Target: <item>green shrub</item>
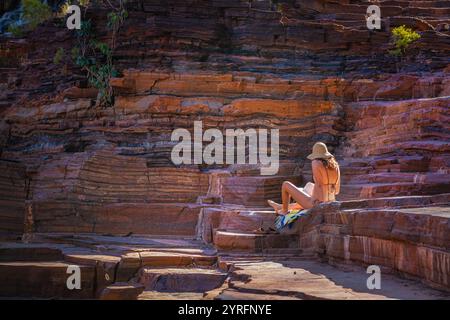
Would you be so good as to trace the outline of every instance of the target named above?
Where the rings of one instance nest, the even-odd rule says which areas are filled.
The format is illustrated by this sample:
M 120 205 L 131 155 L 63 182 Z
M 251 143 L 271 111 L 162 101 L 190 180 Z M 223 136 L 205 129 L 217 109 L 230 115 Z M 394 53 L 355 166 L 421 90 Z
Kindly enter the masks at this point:
M 411 44 L 421 38 L 420 34 L 411 29 L 403 25 L 398 27 L 397 27 L 392 30 L 392 39 L 394 46 L 395 44 L 395 49 L 391 50 L 389 54 L 396 56 L 401 56 L 405 55 L 408 48 Z
M 57 16 L 61 18 L 61 17 L 65 17 L 67 14 L 68 9 L 71 4 L 67 1 L 67 2 L 62 3 L 59 8 L 57 15 Z
M 87 80 L 90 85 L 98 89 L 97 104 L 101 106 L 112 106 L 114 103 L 114 96 L 112 87 L 110 83 L 111 78 L 118 76 L 118 72 L 115 67 L 113 61 L 113 53 L 116 47 L 117 34 L 128 16 L 128 13 L 125 8 L 125 0 L 119 0 L 118 7 L 111 7 L 111 11 L 107 15 L 107 26 L 110 31 L 109 41 L 105 42 L 98 40 L 94 32 L 94 29 L 90 20 L 83 20 L 81 23 L 81 29 L 76 31 L 77 39 L 77 46 L 72 48 L 70 54 L 75 64 L 87 73 Z
M 39 0 L 22 0 L 23 6 L 23 18 L 29 23 L 30 29 L 34 29 L 41 23 L 49 19 L 52 15 L 51 7 Z
M 18 38 L 22 37 L 24 33 L 22 27 L 20 25 L 14 24 L 12 24 L 8 26 L 7 31 L 8 32 L 12 34 L 13 36 Z
M 73 5 L 77 5 L 84 8 L 88 7 L 91 1 L 92 0 L 66 0 L 66 1 L 62 3 L 59 7 L 57 14 L 57 16 L 61 18 L 66 16 L 68 14 L 67 10 L 68 11 L 69 6 Z
M 97 104 L 95 105 L 107 107 L 113 106 L 114 102 L 114 93 L 110 82 L 111 78 L 119 76 L 119 74 L 114 65 L 113 56 L 119 31 L 128 17 L 128 13 L 125 7 L 126 0 L 118 0 L 113 7 L 109 0 L 100 0 L 96 1 L 88 0 L 77 0 L 80 5 L 86 6 L 86 10 L 82 11 L 82 17 L 85 18 L 87 10 L 91 5 L 100 3 L 110 8 L 110 12 L 106 15 L 106 26 L 110 31 L 108 39 L 101 37 L 101 42 L 99 35 L 95 33 L 96 27 L 90 20 L 82 19 L 81 24 L 81 28 L 75 32 L 77 44 L 70 49 L 70 56 L 74 64 L 84 71 L 89 85 L 98 89 Z M 65 12 L 66 5 L 61 6 L 61 15 Z
M 61 47 L 57 49 L 54 56 L 53 61 L 54 64 L 59 64 L 63 60 L 64 54 L 65 53 L 63 47 L 62 49 Z
M 90 4 L 91 0 L 78 0 L 79 5 L 83 7 L 86 7 Z
M 52 17 L 52 12 L 51 8 L 47 4 L 43 3 L 39 0 L 22 0 L 23 8 L 22 18 L 24 22 L 24 25 L 12 24 L 7 27 L 7 32 L 11 33 L 15 37 L 22 37 L 24 34 L 24 32 L 33 30 L 41 23 L 48 20 Z

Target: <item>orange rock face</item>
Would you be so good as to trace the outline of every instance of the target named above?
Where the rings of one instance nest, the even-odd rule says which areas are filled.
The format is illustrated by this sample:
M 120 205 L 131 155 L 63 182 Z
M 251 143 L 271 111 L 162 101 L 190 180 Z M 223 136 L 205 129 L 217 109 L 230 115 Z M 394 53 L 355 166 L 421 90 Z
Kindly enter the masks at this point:
M 296 227 L 300 234 L 300 249 L 315 251 L 330 262 L 334 264 L 355 262 L 367 265 L 380 265 L 401 273 L 416 276 L 430 285 L 448 290 L 449 286 L 449 277 L 450 271 L 448 267 L 450 256 L 448 252 L 448 247 L 450 243 L 448 224 L 448 195 L 446 199 L 435 200 L 441 202 L 443 206 L 413 208 L 387 209 L 385 207 L 366 209 L 361 206 L 358 210 L 339 209 L 339 206 L 318 208 L 307 218 L 300 221 Z
M 179 252 L 178 241 L 195 238 L 226 252 L 287 257 L 316 257 L 334 264 L 375 264 L 447 291 L 449 287 L 449 265 L 450 124 L 449 35 L 441 26 L 448 22 L 449 6 L 443 2 L 398 3 L 393 0 L 383 4 L 382 31 L 368 31 L 365 23 L 366 5 L 347 1 L 287 1 L 277 10 L 272 1 L 168 1 L 168 5 L 152 1 L 129 2 L 129 18 L 119 33 L 114 59 L 121 76 L 110 80 L 114 93 L 114 105 L 106 109 L 95 105 L 98 90 L 86 86 L 83 73 L 67 61 L 65 68 L 52 62 L 58 44 L 68 53 L 76 40 L 73 34 L 49 22 L 19 41 L 0 36 L 0 237 L 10 240 L 25 234 L 22 240 L 64 243 L 64 263 L 54 257 L 48 261 L 14 261 L 13 256 L 0 264 L 6 283 L 3 296 L 19 295 L 49 297 L 75 297 L 63 289 L 41 288 L 31 278 L 41 277 L 51 281 L 61 281 L 67 262 L 81 263 L 86 270 L 86 290 L 79 297 L 111 299 L 138 297 L 144 284 L 149 291 L 180 290 L 175 285 L 183 276 L 194 293 L 217 289 L 223 281 L 223 274 L 198 271 L 184 274 L 176 268 L 192 267 L 209 268 L 216 263 L 231 271 L 232 263 L 213 255 Z M 177 142 L 170 138 L 175 129 L 183 128 L 192 133 L 194 121 L 202 121 L 203 129 L 279 129 L 280 170 L 273 176 L 260 176 L 261 164 L 174 165 L 170 154 Z M 306 158 L 316 140 L 325 142 L 340 164 L 342 177 L 340 203 L 319 206 L 282 235 L 269 230 L 274 224 L 273 212 L 267 209 L 267 199 L 280 201 L 280 186 L 286 179 L 300 186 L 311 180 L 311 167 Z M 422 36 L 410 49 L 413 54 L 400 61 L 388 55 L 391 28 L 403 24 L 417 29 Z M 135 235 L 169 237 L 170 254 L 153 244 L 129 244 Z M 105 244 L 113 252 L 106 258 L 79 249 L 85 246 L 102 251 Z M 84 234 L 105 235 L 122 240 L 111 245 L 112 240 L 76 238 Z M 149 271 L 145 267 L 174 268 L 171 272 Z M 11 251 L 16 258 L 34 254 L 21 250 Z M 100 7 L 91 17 L 98 20 L 106 12 Z M 19 275 L 28 279 L 15 288 Z M 194 284 L 204 280 L 206 285 L 200 289 Z M 55 40 L 44 46 L 51 34 Z

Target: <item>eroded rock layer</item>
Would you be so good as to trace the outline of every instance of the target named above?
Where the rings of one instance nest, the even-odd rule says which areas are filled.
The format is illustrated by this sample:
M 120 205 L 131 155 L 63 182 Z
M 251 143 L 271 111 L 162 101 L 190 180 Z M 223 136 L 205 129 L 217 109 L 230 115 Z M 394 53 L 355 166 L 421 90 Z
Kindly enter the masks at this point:
M 33 260 L 33 249 L 4 245 L 11 255 L 0 264 L 5 283 L 2 296 L 75 297 L 64 289 L 50 287 L 42 289 L 31 277 L 40 277 L 58 283 L 69 263 L 80 263 L 86 271 L 86 291 L 80 293 L 81 298 L 159 298 L 164 291 L 194 289 L 182 297 L 196 297 L 221 285 L 226 273 L 242 259 L 267 258 L 286 260 L 318 257 L 333 264 L 374 264 L 448 291 L 450 269 L 449 254 L 450 130 L 449 31 L 450 1 L 382 1 L 382 31 L 367 31 L 365 18 L 367 1 L 166 1 L 130 1 L 130 16 L 120 33 L 114 59 L 122 74 L 111 81 L 114 91 L 114 106 L 102 109 L 94 103 L 98 90 L 86 87 L 85 76 L 68 61 L 54 64 L 52 59 L 59 46 L 69 53 L 75 39 L 73 34 L 49 21 L 21 40 L 0 39 L 0 153 L 0 232 L 10 237 L 25 233 L 24 241 L 60 243 L 59 255 L 44 261 Z M 182 128 L 193 134 L 195 121 L 200 121 L 203 129 L 279 130 L 280 167 L 275 175 L 261 175 L 261 164 L 174 164 L 171 153 L 177 142 L 170 139 L 174 130 Z M 342 167 L 342 188 L 338 200 L 354 200 L 320 206 L 298 221 L 292 231 L 279 234 L 264 232 L 274 225 L 274 212 L 266 210 L 266 199 L 280 200 L 280 186 L 285 179 L 300 185 L 311 179 L 311 169 L 306 157 L 315 141 L 325 141 Z M 371 297 L 343 292 L 324 278 L 320 281 L 336 294 L 312 294 L 316 287 L 304 289 L 311 276 L 301 266 L 284 262 L 287 274 L 294 270 L 302 273 L 296 294 L 254 275 L 251 263 L 246 271 L 234 272 L 238 280 L 213 297 L 225 298 L 256 294 L 267 298 L 267 291 L 258 291 L 258 281 L 290 298 L 332 298 Z M 411 47 L 412 56 L 400 63 L 388 54 L 390 29 L 403 24 L 420 31 L 421 39 Z M 204 254 L 199 243 L 187 248 L 179 237 L 197 238 L 214 245 L 223 256 Z M 103 7 L 88 13 L 99 25 L 106 13 Z M 164 237 L 154 242 L 129 238 L 133 234 Z M 105 241 L 114 254 L 96 256 Z M 189 288 L 175 287 L 178 278 L 189 280 Z M 245 272 L 255 280 L 248 284 L 238 282 Z M 205 287 L 195 291 L 197 279 L 205 279 Z M 112 239 L 88 235 L 83 233 L 117 236 Z M 49 252 L 46 244 L 35 252 Z M 217 262 L 222 272 L 209 268 Z M 14 285 L 24 274 L 27 281 Z M 148 245 L 152 250 L 139 250 Z
M 0 163 L 0 233 L 2 236 L 9 237 L 20 236 L 25 232 L 24 228 L 25 220 L 25 201 L 28 190 L 28 179 L 26 173 L 26 168 L 20 163 L 2 160 Z
M 419 278 L 431 285 L 448 289 L 450 280 L 449 227 L 449 206 L 441 206 L 413 208 L 370 208 L 346 209 L 344 202 L 340 208 L 336 206 L 324 207 L 304 219 L 298 225 L 300 236 L 300 248 L 315 251 L 333 263 L 355 262 L 367 265 L 375 265 L 382 266 L 401 273 Z M 440 199 L 448 204 L 448 199 Z

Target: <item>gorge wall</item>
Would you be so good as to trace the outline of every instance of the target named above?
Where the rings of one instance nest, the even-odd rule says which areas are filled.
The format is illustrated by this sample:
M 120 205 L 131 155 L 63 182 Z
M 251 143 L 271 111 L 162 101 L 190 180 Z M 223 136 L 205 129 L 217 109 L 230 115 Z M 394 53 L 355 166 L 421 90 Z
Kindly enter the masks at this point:
M 21 236 L 24 232 L 25 214 L 25 200 L 27 196 L 28 186 L 28 180 L 26 176 L 25 168 L 21 163 L 2 160 L 0 162 L 0 204 L 0 236 L 13 239 Z
M 172 1 L 143 0 L 129 2 L 129 18 L 120 33 L 115 59 L 122 75 L 112 80 L 115 96 L 114 107 L 101 109 L 93 103 L 98 91 L 87 87 L 84 74 L 66 60 L 62 65 L 53 63 L 54 52 L 61 47 L 68 53 L 75 40 L 73 33 L 51 20 L 21 39 L 0 38 L 1 80 L 0 128 L 1 180 L 1 231 L 93 233 L 121 235 L 138 234 L 195 236 L 205 209 L 235 208 L 258 209 L 265 207 L 267 199 L 279 200 L 279 188 L 285 179 L 300 185 L 311 178 L 310 166 L 305 159 L 315 141 L 326 142 L 342 166 L 342 193 L 338 200 L 348 200 L 394 196 L 423 196 L 450 193 L 449 58 L 450 34 L 445 25 L 449 23 L 450 1 L 381 1 L 384 28 L 380 31 L 367 31 L 365 17 L 368 1 Z M 174 143 L 169 137 L 174 129 L 185 128 L 192 131 L 194 121 L 203 121 L 203 128 L 280 129 L 280 169 L 275 176 L 261 176 L 258 165 L 175 166 L 169 157 Z M 390 29 L 403 23 L 421 32 L 421 38 L 412 48 L 413 55 L 402 63 L 397 74 L 395 59 L 388 55 Z M 350 246 L 356 261 L 361 242 L 365 231 L 327 244 L 327 251 L 348 254 L 344 246 Z M 103 8 L 88 12 L 97 23 L 100 34 L 107 35 L 100 27 L 105 15 Z M 420 271 L 409 271 L 425 278 L 428 269 L 425 265 Z M 429 280 L 449 286 L 440 275 Z M 446 237 L 442 246 L 448 253 Z M 375 214 L 368 221 L 379 220 Z M 439 205 L 449 206 L 447 199 Z

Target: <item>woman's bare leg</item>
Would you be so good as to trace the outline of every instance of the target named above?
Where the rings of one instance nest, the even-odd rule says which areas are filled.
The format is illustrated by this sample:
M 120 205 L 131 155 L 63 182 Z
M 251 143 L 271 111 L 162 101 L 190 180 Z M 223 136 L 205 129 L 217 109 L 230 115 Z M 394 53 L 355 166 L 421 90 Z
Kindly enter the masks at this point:
M 282 205 L 271 200 L 267 200 L 268 204 L 278 213 L 282 208 Z M 299 210 L 304 209 L 297 203 L 290 203 L 289 206 L 289 210 Z
M 314 187 L 315 186 L 314 183 L 310 182 L 308 182 L 303 189 L 303 191 L 304 191 L 311 196 L 312 196 Z
M 282 187 L 282 210 L 280 214 L 286 214 L 288 211 L 289 202 L 291 197 L 302 207 L 306 209 L 313 207 L 312 197 L 307 193 L 301 189 L 299 189 L 291 183 L 287 181 L 284 181 Z
M 288 206 L 290 202 L 291 197 L 289 192 L 288 189 L 291 186 L 289 185 L 295 186 L 289 182 L 284 181 L 282 185 L 282 191 L 281 189 L 282 195 L 282 207 L 281 214 L 286 214 L 288 211 Z

